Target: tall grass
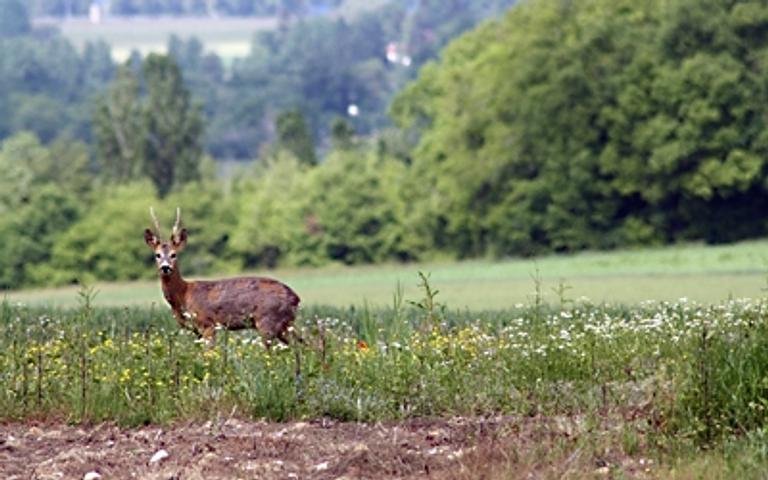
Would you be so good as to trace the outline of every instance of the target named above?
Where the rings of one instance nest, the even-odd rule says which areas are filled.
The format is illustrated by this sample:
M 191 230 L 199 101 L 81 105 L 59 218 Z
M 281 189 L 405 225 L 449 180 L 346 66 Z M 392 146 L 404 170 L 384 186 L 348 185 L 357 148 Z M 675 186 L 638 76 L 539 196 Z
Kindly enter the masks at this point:
M 219 332 L 214 346 L 204 345 L 188 332 L 179 330 L 167 310 L 93 308 L 91 294 L 84 292 L 78 309 L 64 310 L 26 307 L 5 302 L 0 307 L 0 420 L 56 416 L 74 422 L 112 420 L 128 425 L 233 415 L 280 420 L 326 416 L 345 420 L 372 421 L 436 415 L 599 415 L 610 410 L 633 420 L 626 441 L 630 448 L 639 435 L 663 445 L 672 437 L 691 445 L 711 445 L 765 429 L 768 404 L 768 302 L 735 300 L 712 306 L 687 301 L 644 303 L 633 307 L 570 301 L 562 288 L 560 305 L 552 306 L 539 300 L 507 310 L 474 312 L 449 310 L 423 277 L 424 300 L 409 303 L 396 293 L 391 307 L 305 308 L 298 326 L 306 343 L 291 346 L 300 357 L 300 372 L 288 347 L 265 350 L 255 332 Z

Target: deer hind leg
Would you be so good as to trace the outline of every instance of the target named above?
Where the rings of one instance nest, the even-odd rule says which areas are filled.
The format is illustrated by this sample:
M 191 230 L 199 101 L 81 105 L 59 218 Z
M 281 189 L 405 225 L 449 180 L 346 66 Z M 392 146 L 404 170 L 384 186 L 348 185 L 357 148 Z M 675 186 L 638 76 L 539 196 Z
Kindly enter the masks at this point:
M 281 333 L 279 327 L 279 317 L 274 314 L 274 312 L 267 312 L 260 315 L 254 319 L 254 326 L 261 336 L 265 347 L 268 351 L 270 349 L 275 339 L 276 339 L 287 345 L 287 343 Z
M 272 342 L 276 339 L 286 345 L 293 352 L 295 359 L 295 380 L 297 392 L 297 398 L 303 398 L 303 393 L 301 367 L 301 354 L 299 346 L 294 342 L 290 342 L 290 336 L 301 341 L 301 338 L 290 327 L 294 317 L 287 317 L 284 311 L 278 310 L 262 315 L 255 324 L 261 335 L 266 349 L 270 350 Z
M 290 327 L 290 321 L 286 324 L 280 324 L 280 330 L 276 333 L 275 338 L 276 338 L 290 348 L 294 355 L 295 378 L 296 398 L 299 400 L 303 399 L 304 390 L 303 386 L 301 364 L 301 348 L 299 343 L 303 344 L 303 340 L 294 329 Z

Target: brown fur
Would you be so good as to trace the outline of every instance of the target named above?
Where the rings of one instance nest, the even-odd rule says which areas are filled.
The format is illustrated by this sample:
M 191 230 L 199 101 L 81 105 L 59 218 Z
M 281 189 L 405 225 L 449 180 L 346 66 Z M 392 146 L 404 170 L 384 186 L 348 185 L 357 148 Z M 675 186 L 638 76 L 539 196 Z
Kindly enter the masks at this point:
M 287 344 L 287 335 L 297 313 L 300 298 L 290 287 L 274 279 L 262 277 L 243 277 L 212 281 L 187 281 L 182 278 L 177 262 L 177 252 L 182 250 L 186 242 L 187 235 L 184 229 L 172 235 L 170 243 L 164 243 L 148 228 L 145 232 L 145 241 L 154 250 L 164 295 L 181 327 L 192 330 L 206 339 L 213 339 L 217 327 L 233 330 L 256 328 L 262 336 L 267 347 L 275 338 Z

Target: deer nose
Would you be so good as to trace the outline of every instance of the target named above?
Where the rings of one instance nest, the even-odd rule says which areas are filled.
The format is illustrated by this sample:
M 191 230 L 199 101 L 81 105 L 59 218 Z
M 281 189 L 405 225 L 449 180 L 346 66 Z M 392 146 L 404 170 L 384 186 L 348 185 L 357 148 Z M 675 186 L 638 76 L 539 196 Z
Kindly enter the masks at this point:
M 162 273 L 167 274 L 171 273 L 172 269 L 169 265 L 163 265 L 159 268 L 161 269 Z

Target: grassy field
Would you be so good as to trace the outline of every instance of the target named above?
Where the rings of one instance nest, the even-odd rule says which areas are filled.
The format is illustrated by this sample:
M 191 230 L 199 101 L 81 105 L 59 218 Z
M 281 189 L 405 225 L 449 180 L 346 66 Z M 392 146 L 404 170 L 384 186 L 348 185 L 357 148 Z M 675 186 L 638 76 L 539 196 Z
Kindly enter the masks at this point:
M 282 271 L 274 272 L 297 288 L 307 301 L 297 324 L 305 343 L 266 351 L 255 332 L 219 332 L 214 345 L 199 343 L 191 333 L 179 329 L 161 301 L 157 282 L 99 286 L 98 303 L 124 306 L 119 308 L 95 306 L 71 289 L 13 293 L 0 309 L 0 421 L 24 422 L 52 418 L 69 423 L 117 422 L 121 426 L 212 420 L 234 415 L 254 421 L 304 422 L 319 418 L 375 424 L 404 422 L 427 418 L 508 418 L 516 427 L 494 433 L 495 450 L 475 450 L 477 469 L 492 469 L 485 478 L 514 478 L 521 468 L 540 473 L 542 463 L 556 466 L 553 474 L 532 475 L 538 478 L 762 478 L 768 463 L 768 426 L 765 414 L 768 403 L 768 304 L 763 291 L 768 241 L 713 247 L 694 245 L 660 249 L 543 257 L 535 261 L 521 260 Z M 424 308 L 426 291 L 418 285 L 418 271 L 431 271 L 430 284 L 449 308 Z M 566 297 L 591 296 L 594 301 L 578 299 L 561 304 L 555 290 L 564 278 Z M 51 303 L 75 307 L 65 310 L 43 305 Z M 680 296 L 702 300 L 659 301 Z M 523 452 L 518 458 L 505 455 L 509 451 Z M 729 295 L 754 299 L 726 300 Z
M 180 330 L 168 315 L 151 308 L 117 309 L 88 307 L 66 310 L 0 305 L 0 423 L 52 419 L 67 423 L 98 424 L 105 421 L 130 426 L 210 420 L 211 425 L 235 416 L 253 421 L 305 422 L 318 419 L 373 425 L 441 418 L 479 419 L 479 425 L 491 425 L 494 418 L 506 418 L 510 428 L 497 431 L 495 442 L 502 449 L 479 454 L 477 469 L 496 464 L 502 471 L 482 478 L 514 478 L 521 465 L 535 472 L 551 461 L 560 473 L 534 478 L 760 478 L 768 464 L 765 408 L 768 391 L 764 377 L 768 364 L 768 304 L 764 301 L 731 301 L 714 307 L 685 301 L 624 307 L 577 302 L 564 308 L 550 308 L 535 300 L 524 306 L 491 312 L 443 312 L 401 303 L 391 308 L 308 308 L 299 325 L 304 343 L 266 351 L 253 331 L 219 333 L 213 346 L 197 342 L 192 334 Z M 527 452 L 518 457 L 500 455 L 505 451 Z M 679 462 L 684 462 L 687 474 L 677 475 Z M 575 471 L 565 476 L 576 457 Z
M 174 34 L 183 39 L 197 37 L 203 44 L 206 52 L 215 53 L 228 63 L 234 59 L 246 56 L 250 53 L 251 46 L 255 32 L 277 28 L 278 18 L 270 17 L 151 17 L 144 16 L 126 17 L 110 16 L 105 19 L 99 24 L 92 24 L 87 17 L 53 18 L 42 18 L 34 20 L 36 25 L 56 26 L 79 50 L 87 43 L 102 40 L 111 46 L 113 57 L 118 61 L 126 60 L 132 51 L 136 50 L 143 54 L 154 52 L 162 53 L 166 51 L 169 37 Z M 334 15 L 351 18 L 382 5 L 385 0 L 346 0 Z
M 330 267 L 318 269 L 290 269 L 255 273 L 276 277 L 291 285 L 301 296 L 305 305 L 389 305 L 399 287 L 407 299 L 418 298 L 419 271 L 430 274 L 430 281 L 440 292 L 437 299 L 453 309 L 499 309 L 529 302 L 536 291 L 538 277 L 541 295 L 547 302 L 558 302 L 560 295 L 555 293 L 561 284 L 566 287 L 565 296 L 569 299 L 586 297 L 595 302 L 634 303 L 646 300 L 674 300 L 684 297 L 704 303 L 716 303 L 732 297 L 763 297 L 768 275 L 768 241 L 754 241 L 722 246 L 689 245 L 654 249 L 549 256 L 531 260 L 485 261 L 350 267 Z M 163 302 L 157 280 L 132 283 L 94 285 L 99 292 L 95 301 L 98 306 L 147 305 Z M 37 305 L 71 306 L 76 304 L 77 288 L 35 290 L 6 293 L 10 301 Z
M 165 52 L 170 35 L 174 34 L 185 40 L 193 36 L 201 40 L 206 51 L 215 53 L 227 61 L 248 55 L 254 35 L 257 31 L 276 28 L 277 20 L 273 18 L 245 17 L 212 18 L 204 17 L 110 17 L 100 24 L 93 24 L 83 17 L 75 17 L 61 20 L 46 19 L 37 21 L 38 24 L 55 25 L 80 50 L 88 42 L 103 40 L 112 47 L 113 57 L 119 61 L 126 59 L 134 49 L 144 54 L 152 52 Z

